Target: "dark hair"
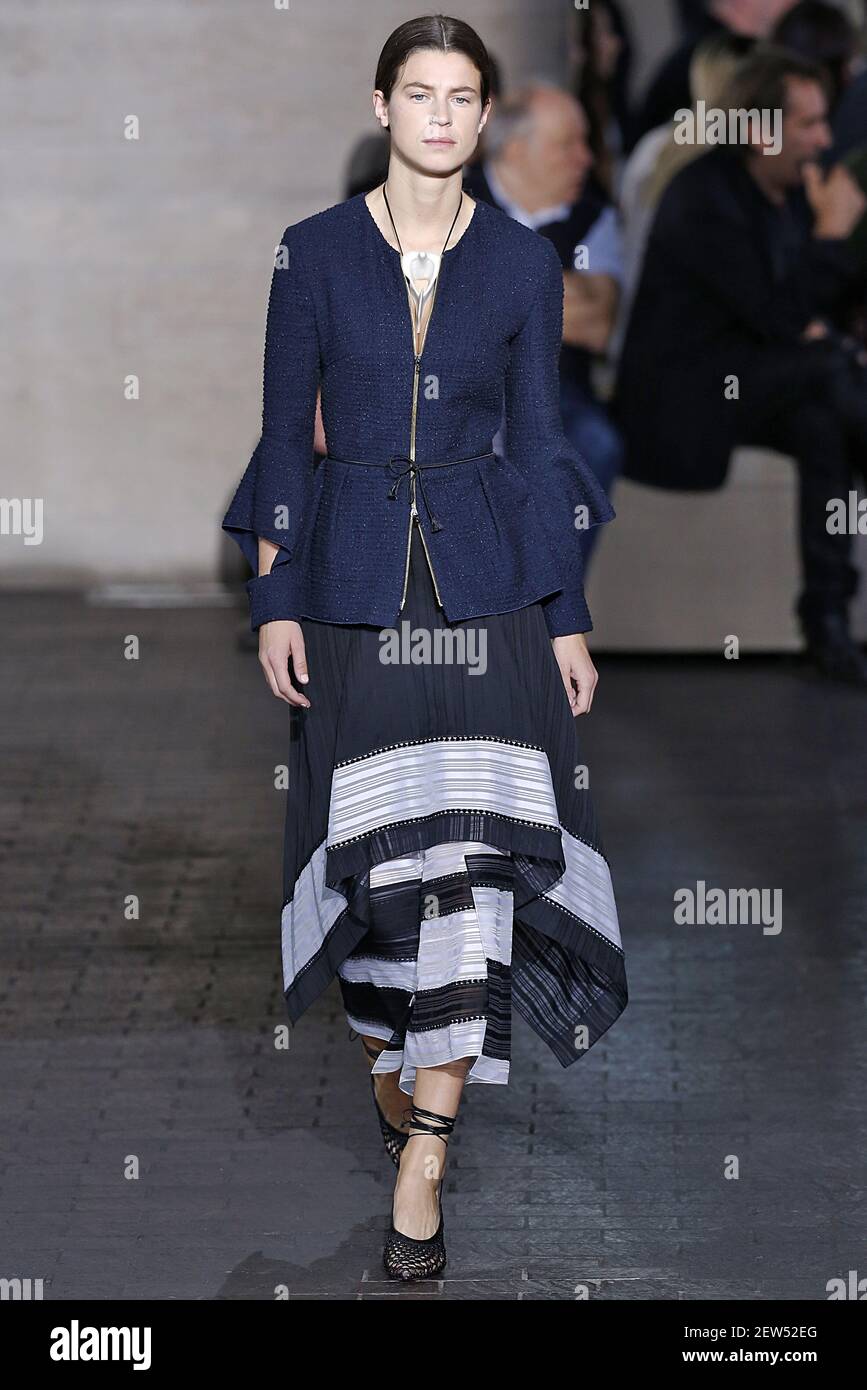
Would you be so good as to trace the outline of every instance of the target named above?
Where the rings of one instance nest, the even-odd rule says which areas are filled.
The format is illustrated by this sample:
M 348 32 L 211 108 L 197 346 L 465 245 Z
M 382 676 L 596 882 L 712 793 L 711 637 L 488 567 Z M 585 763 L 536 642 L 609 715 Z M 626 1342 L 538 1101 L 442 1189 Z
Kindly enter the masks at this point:
M 396 28 L 386 41 L 378 60 L 375 78 L 375 88 L 382 91 L 384 98 L 388 100 L 401 71 L 411 53 L 420 49 L 433 49 L 443 52 L 455 51 L 464 53 L 479 71 L 482 109 L 488 100 L 495 78 L 493 66 L 485 45 L 474 29 L 463 21 L 440 14 L 423 16 L 407 21 Z
M 856 51 L 858 39 L 856 29 L 847 16 L 838 8 L 821 0 L 801 0 L 777 24 L 771 35 L 772 42 L 814 60 L 824 68 L 830 79 L 832 100 L 835 105 L 846 85 L 848 77 L 847 68 Z
M 738 109 L 779 109 L 785 112 L 787 105 L 787 82 L 791 78 L 818 83 L 828 95 L 827 73 L 820 65 L 779 45 L 761 42 L 740 62 L 721 99 L 720 105 Z

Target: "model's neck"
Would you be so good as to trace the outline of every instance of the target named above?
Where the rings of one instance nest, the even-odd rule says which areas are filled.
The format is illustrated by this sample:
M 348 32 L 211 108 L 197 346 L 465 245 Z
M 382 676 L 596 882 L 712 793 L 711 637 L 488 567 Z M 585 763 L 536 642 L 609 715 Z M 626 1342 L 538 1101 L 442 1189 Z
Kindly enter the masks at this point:
M 466 209 L 461 204 L 469 201 L 462 198 L 462 168 L 441 177 L 425 176 L 392 159 L 384 186 L 388 204 L 402 243 L 406 249 L 415 249 L 416 246 L 439 250 L 452 224 L 456 211 L 461 210 L 453 235 L 459 235 L 465 220 Z M 391 222 L 383 197 L 383 212 L 386 221 L 390 228 Z

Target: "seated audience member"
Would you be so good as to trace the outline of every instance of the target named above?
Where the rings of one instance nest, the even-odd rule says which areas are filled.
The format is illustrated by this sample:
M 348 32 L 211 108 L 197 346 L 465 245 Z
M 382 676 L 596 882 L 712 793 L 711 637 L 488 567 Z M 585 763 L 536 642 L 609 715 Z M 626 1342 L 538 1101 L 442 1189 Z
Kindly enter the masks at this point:
M 770 37 L 771 42 L 812 60 L 824 69 L 828 83 L 830 107 L 832 122 L 844 92 L 854 76 L 858 45 L 857 30 L 846 14 L 836 5 L 824 0 L 800 0 L 776 25 Z
M 663 487 L 710 490 L 724 483 L 733 449 L 739 445 L 767 446 L 795 458 L 800 484 L 799 520 L 803 583 L 796 610 L 809 652 L 824 674 L 867 686 L 867 662 L 848 632 L 848 610 L 858 579 L 851 561 L 852 529 L 833 524 L 828 505 L 847 500 L 867 450 L 867 374 L 842 332 L 850 307 L 864 297 L 846 241 L 865 209 L 865 197 L 846 170 L 837 166 L 826 178 L 817 161 L 831 143 L 827 97 L 821 68 L 785 50 L 761 44 L 739 67 L 721 106 L 727 109 L 783 111 L 782 123 L 773 133 L 750 127 L 748 141 L 717 146 L 680 172 L 665 191 L 651 230 L 644 267 L 627 329 L 618 378 L 619 410 L 627 442 L 626 475 Z
M 705 0 L 704 23 L 695 22 L 685 38 L 663 62 L 651 82 L 632 126 L 632 146 L 644 134 L 671 119 L 676 110 L 689 106 L 691 101 L 689 77 L 690 64 L 697 44 L 711 33 L 727 33 L 756 39 L 767 38 L 777 21 L 795 4 L 796 0 Z
M 622 348 L 623 335 L 641 272 L 647 239 L 656 209 L 665 189 L 679 170 L 706 151 L 706 147 L 693 143 L 678 143 L 676 121 L 668 121 L 643 137 L 628 160 L 623 175 L 619 201 L 623 233 L 624 273 L 617 328 L 612 342 L 611 355 L 616 361 Z M 737 65 L 753 46 L 753 40 L 721 31 L 704 38 L 695 49 L 690 68 L 690 84 L 693 110 L 701 100 L 709 107 L 718 106 L 720 98 Z
M 843 161 L 863 191 L 867 192 L 867 88 L 860 86 L 864 79 L 858 76 L 859 40 L 856 28 L 840 9 L 824 0 L 800 0 L 777 26 L 773 36 L 775 42 L 820 64 L 825 72 L 829 86 L 834 143 L 822 162 L 829 166 Z M 849 246 L 860 267 L 867 270 L 867 215 L 853 231 Z
M 553 85 L 535 82 L 503 101 L 489 123 L 485 161 L 465 173 L 466 192 L 498 207 L 553 242 L 564 268 L 564 329 L 560 360 L 561 406 L 564 431 L 609 493 L 622 464 L 621 440 L 605 406 L 595 398 L 591 372 L 594 358 L 606 354 L 616 316 L 622 267 L 621 244 L 617 213 L 600 192 L 587 186 L 593 160 L 587 137 L 587 119 L 575 98 Z M 593 549 L 596 533 L 593 529 L 582 536 L 585 563 Z

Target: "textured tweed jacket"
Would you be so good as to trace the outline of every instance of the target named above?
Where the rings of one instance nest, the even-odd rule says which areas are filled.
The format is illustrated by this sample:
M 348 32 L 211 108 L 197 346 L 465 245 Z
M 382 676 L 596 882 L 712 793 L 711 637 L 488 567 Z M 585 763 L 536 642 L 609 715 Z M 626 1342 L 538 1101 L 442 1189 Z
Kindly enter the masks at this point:
M 257 572 L 259 536 L 279 545 L 271 572 L 248 581 L 253 629 L 280 617 L 393 627 L 403 606 L 414 504 L 439 601 L 449 622 L 514 610 L 540 600 L 551 636 L 591 630 L 592 625 L 583 592 L 581 529 L 613 519 L 614 512 L 595 476 L 564 435 L 560 416 L 558 370 L 562 331 L 563 285 L 560 261 L 551 242 L 481 200 L 457 245 L 444 253 L 422 353 L 415 355 L 411 314 L 399 251 L 389 245 L 360 194 L 286 228 L 276 257 L 267 312 L 262 434 L 222 524 Z M 314 467 L 313 438 L 318 387 L 329 455 Z M 505 406 L 506 444 L 503 455 L 491 452 Z

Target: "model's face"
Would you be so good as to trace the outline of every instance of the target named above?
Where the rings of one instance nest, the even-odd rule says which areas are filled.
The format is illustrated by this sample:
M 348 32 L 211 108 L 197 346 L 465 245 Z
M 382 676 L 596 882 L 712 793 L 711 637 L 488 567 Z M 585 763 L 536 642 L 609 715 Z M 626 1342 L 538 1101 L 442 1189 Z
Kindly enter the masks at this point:
M 462 53 L 423 49 L 411 53 L 386 103 L 380 90 L 374 93 L 374 104 L 377 116 L 391 131 L 392 151 L 413 167 L 427 173 L 452 173 L 465 164 L 475 150 L 481 127 L 485 124 L 490 108 L 490 99 L 483 110 L 481 103 L 479 71 L 467 56 Z

